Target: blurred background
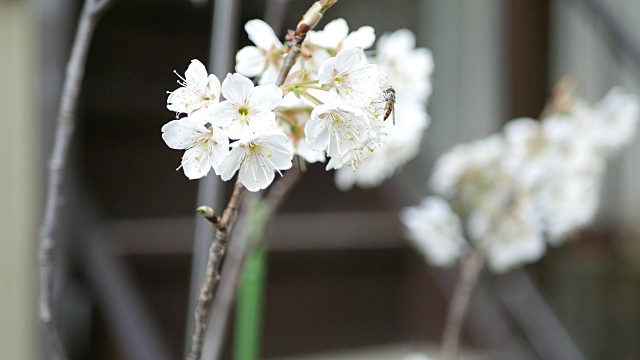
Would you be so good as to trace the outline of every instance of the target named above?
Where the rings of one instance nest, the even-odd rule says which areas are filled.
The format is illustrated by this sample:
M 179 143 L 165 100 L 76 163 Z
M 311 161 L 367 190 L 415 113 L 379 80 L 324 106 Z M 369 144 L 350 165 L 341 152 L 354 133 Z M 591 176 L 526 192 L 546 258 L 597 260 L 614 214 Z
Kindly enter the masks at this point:
M 333 174 L 313 165 L 285 203 L 271 228 L 261 354 L 266 358 L 310 359 L 313 354 L 332 354 L 326 358 L 390 358 L 407 350 L 438 344 L 455 271 L 431 269 L 405 241 L 397 215 L 399 208 L 416 203 L 428 193 L 427 181 L 433 160 L 453 145 L 494 133 L 511 117 L 539 116 L 555 82 L 569 73 L 579 78 L 579 93 L 591 101 L 600 99 L 610 87 L 621 84 L 640 94 L 640 2 L 633 0 L 350 0 L 337 3 L 320 25 L 343 16 L 353 30 L 363 25 L 374 25 L 377 34 L 407 27 L 417 33 L 418 45 L 430 48 L 435 56 L 434 90 L 428 109 L 433 121 L 424 138 L 422 154 L 379 189 L 339 192 L 333 184 Z M 90 51 L 81 95 L 59 230 L 59 316 L 65 342 L 73 359 L 132 359 L 138 346 L 163 355 L 162 359 L 178 359 L 183 355 L 188 317 L 195 229 L 198 183 L 175 171 L 182 154 L 165 146 L 159 128 L 175 116 L 165 108 L 166 92 L 176 88 L 174 69 L 182 74 L 192 58 L 209 61 L 213 3 L 182 0 L 119 0 L 99 23 Z M 530 359 L 640 359 L 640 193 L 640 165 L 636 159 L 640 146 L 637 142 L 609 167 L 598 221 L 563 248 L 551 249 L 546 257 L 521 271 L 495 277 L 486 274 L 474 297 L 464 343 L 483 358 Z M 0 107 L 3 111 L 0 150 L 0 354 L 1 359 L 41 359 L 37 313 L 36 243 L 42 212 L 46 161 L 50 153 L 64 71 L 82 2 L 71 0 L 0 0 Z M 268 9 L 281 9 L 283 29 L 293 28 L 312 0 L 236 0 L 236 31 L 227 35 L 235 50 L 250 43 L 241 27 L 248 19 L 263 18 Z

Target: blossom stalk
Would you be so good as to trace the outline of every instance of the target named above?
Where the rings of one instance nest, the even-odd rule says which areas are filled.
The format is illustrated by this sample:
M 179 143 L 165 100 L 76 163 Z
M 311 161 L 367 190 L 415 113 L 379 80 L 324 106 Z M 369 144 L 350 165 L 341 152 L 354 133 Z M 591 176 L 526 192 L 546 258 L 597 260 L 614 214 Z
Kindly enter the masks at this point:
M 200 360 L 204 343 L 204 336 L 206 332 L 206 320 L 212 300 L 215 296 L 221 276 L 220 271 L 231 232 L 237 220 L 240 203 L 246 189 L 238 180 L 234 188 L 231 199 L 223 213 L 222 222 L 224 229 L 217 229 L 216 236 L 210 247 L 205 276 L 199 294 L 194 313 L 194 329 L 190 351 L 187 360 Z M 299 56 L 306 33 L 316 25 L 325 11 L 338 1 L 336 0 L 322 0 L 315 3 L 307 12 L 299 24 L 294 36 L 287 43 L 289 49 L 275 84 L 278 87 L 284 84 L 285 80 Z M 308 15 L 318 12 L 320 16 Z M 315 5 L 319 3 L 320 7 Z

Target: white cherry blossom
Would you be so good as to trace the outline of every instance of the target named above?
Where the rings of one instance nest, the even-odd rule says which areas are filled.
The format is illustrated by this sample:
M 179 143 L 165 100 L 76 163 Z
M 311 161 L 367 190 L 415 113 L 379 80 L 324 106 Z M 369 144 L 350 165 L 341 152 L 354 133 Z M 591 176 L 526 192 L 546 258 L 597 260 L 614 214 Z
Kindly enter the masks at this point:
M 328 23 L 323 30 L 317 31 L 309 31 L 308 36 L 309 42 L 314 45 L 328 49 L 337 50 L 359 47 L 366 49 L 372 46 L 375 40 L 375 30 L 370 26 L 365 26 L 361 27 L 356 31 L 349 33 L 349 28 L 346 20 L 342 18 L 338 18 Z
M 329 91 L 335 94 L 342 100 L 354 106 L 368 106 L 374 98 L 380 95 L 381 91 L 378 85 L 378 81 L 379 73 L 375 64 L 368 64 L 364 61 L 362 48 L 353 48 L 340 51 L 337 56 L 327 59 L 321 66 L 318 73 L 318 79 L 320 84 L 329 87 Z
M 248 21 L 245 25 L 245 29 L 250 39 L 256 46 L 246 46 L 239 51 L 236 55 L 236 64 L 235 68 L 238 73 L 250 77 L 260 76 L 259 84 L 271 84 L 276 81 L 280 68 L 282 60 L 282 53 L 283 45 L 275 34 L 271 27 L 265 22 L 258 19 Z
M 398 101 L 396 108 L 398 119 L 395 125 L 389 119 L 383 123 L 384 129 L 384 136 L 382 131 L 379 131 L 380 145 L 372 151 L 361 161 L 355 169 L 344 167 L 336 171 L 335 182 L 337 187 L 341 190 L 348 190 L 357 185 L 362 188 L 369 188 L 380 186 L 383 181 L 393 176 L 397 169 L 405 164 L 416 156 L 420 149 L 420 142 L 426 129 L 430 125 L 430 120 L 423 106 L 415 103 L 407 104 Z M 376 121 L 371 121 L 373 125 Z
M 218 103 L 220 94 L 220 83 L 218 79 L 215 75 L 209 75 L 204 65 L 199 61 L 194 58 L 185 73 L 185 78 L 181 78 L 179 82 L 182 87 L 170 93 L 167 102 L 167 108 L 178 113 L 185 113 L 189 114 L 202 109 L 209 109 L 213 106 Z
M 350 33 L 346 20 L 339 18 L 328 23 L 323 30 L 317 31 L 309 31 L 307 38 L 304 44 L 306 52 L 310 52 L 310 57 L 308 56 L 303 59 L 304 67 L 312 72 L 316 72 L 324 61 L 331 57 L 336 55 L 340 50 L 359 47 L 363 49 L 367 49 L 371 47 L 375 41 L 375 32 L 373 28 L 369 26 L 362 26 L 357 30 Z
M 462 191 L 461 187 L 462 181 L 470 175 L 476 174 L 492 168 L 497 169 L 494 165 L 502 161 L 502 156 L 506 150 L 503 139 L 498 135 L 494 135 L 487 138 L 475 141 L 470 143 L 458 145 L 443 155 L 436 161 L 431 178 L 431 185 L 433 190 L 438 194 L 448 198 L 452 198 Z
M 275 123 L 275 114 L 273 110 L 280 104 L 283 96 L 282 90 L 274 85 L 266 85 L 254 86 L 251 80 L 237 73 L 235 74 L 228 74 L 222 85 L 222 94 L 226 99 L 213 108 L 213 117 L 221 123 L 228 124 L 227 130 L 228 136 L 232 139 L 239 139 L 252 131 L 252 126 L 261 123 L 270 125 Z
M 275 173 L 292 167 L 293 150 L 290 139 L 277 128 L 270 131 L 261 131 L 248 134 L 233 144 L 230 153 L 217 168 L 222 180 L 227 181 L 239 170 L 239 181 L 250 191 L 254 192 L 268 187 L 274 179 Z
M 182 167 L 186 176 L 190 179 L 197 179 L 207 175 L 209 171 L 224 159 L 229 154 L 229 142 L 228 138 L 222 129 L 211 125 L 207 120 L 206 116 L 195 114 L 179 120 L 174 120 L 164 125 L 161 130 L 163 132 L 162 137 L 166 144 L 173 149 L 187 149 L 182 158 Z
M 305 135 L 310 148 L 319 151 L 324 150 L 331 157 L 341 157 L 347 154 L 351 150 L 362 147 L 368 139 L 371 128 L 368 120 L 361 109 L 350 105 L 342 104 L 325 104 L 317 106 L 312 112 L 311 118 L 307 123 L 305 127 Z
M 310 148 L 308 142 L 303 138 L 298 140 L 296 143 L 295 150 L 295 154 L 299 156 L 303 159 L 308 163 L 325 162 L 326 158 L 325 152 L 316 150 Z

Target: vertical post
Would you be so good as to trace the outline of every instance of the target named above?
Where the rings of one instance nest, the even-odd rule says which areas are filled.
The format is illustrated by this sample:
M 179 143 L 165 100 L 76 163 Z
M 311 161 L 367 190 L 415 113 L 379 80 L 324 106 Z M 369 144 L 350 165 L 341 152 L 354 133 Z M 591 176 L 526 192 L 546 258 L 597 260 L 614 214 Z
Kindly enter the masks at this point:
M 253 250 L 246 262 L 240 281 L 237 306 L 236 311 L 236 323 L 233 348 L 233 358 L 236 360 L 256 360 L 260 358 L 261 340 L 264 296 L 267 268 L 267 247 L 263 242 Z

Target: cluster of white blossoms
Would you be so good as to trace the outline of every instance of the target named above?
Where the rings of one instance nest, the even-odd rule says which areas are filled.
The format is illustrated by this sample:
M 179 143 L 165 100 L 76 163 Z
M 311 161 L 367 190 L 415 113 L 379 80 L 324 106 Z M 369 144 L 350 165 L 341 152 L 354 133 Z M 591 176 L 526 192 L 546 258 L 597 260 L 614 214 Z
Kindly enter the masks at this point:
M 395 170 L 417 154 L 420 140 L 429 122 L 425 107 L 430 91 L 430 78 L 433 67 L 432 57 L 428 49 L 415 49 L 415 37 L 409 30 L 400 30 L 390 35 L 384 35 L 378 41 L 374 56 L 366 56 L 376 39 L 373 27 L 364 26 L 350 33 L 345 19 L 335 19 L 319 31 L 310 31 L 304 44 L 301 56 L 283 87 L 287 94 L 277 112 L 282 126 L 294 141 L 296 153 L 308 162 L 324 162 L 328 155 L 327 170 L 336 169 L 336 183 L 340 189 L 349 189 L 355 183 L 364 187 L 376 186 L 393 174 Z M 272 82 L 281 63 L 283 46 L 267 25 L 259 20 L 252 20 L 244 27 L 256 46 L 247 46 L 238 52 L 236 70 L 248 76 L 259 76 L 259 84 Z M 384 120 L 385 100 L 384 92 L 391 84 L 398 95 L 395 105 L 396 126 L 390 119 Z
M 162 137 L 168 146 L 174 149 L 185 149 L 181 165 L 188 179 L 196 179 L 207 175 L 211 169 L 225 181 L 230 179 L 239 171 L 239 181 L 250 191 L 256 191 L 269 187 L 275 176 L 275 172 L 291 168 L 293 154 L 291 142 L 277 124 L 274 110 L 282 101 L 282 91 L 274 85 L 255 86 L 251 80 L 239 74 L 229 74 L 222 83 L 213 75 L 208 74 L 203 64 L 197 60 L 192 60 L 181 82 L 182 87 L 171 93 L 167 101 L 167 108 L 178 113 L 184 113 L 188 116 L 167 123 L 162 128 Z M 221 94 L 226 100 L 219 102 Z
M 339 169 L 336 173 L 336 185 L 343 190 L 350 189 L 354 184 L 363 188 L 369 188 L 381 185 L 383 181 L 393 176 L 396 170 L 414 158 L 419 153 L 421 140 L 430 123 L 430 119 L 426 111 L 427 104 L 432 91 L 431 78 L 434 66 L 433 57 L 430 51 L 425 48 L 416 48 L 415 34 L 405 28 L 389 34 L 384 34 L 378 39 L 375 50 L 375 56 L 369 60 L 378 65 L 378 68 L 388 74 L 388 83 L 393 86 L 397 95 L 394 109 L 396 118 L 395 125 L 390 120 L 381 125 L 385 137 L 379 142 L 376 150 L 361 160 L 358 167 L 354 169 L 348 168 Z
M 416 49 L 414 35 L 406 29 L 383 37 L 378 42 L 376 59 L 364 54 L 375 42 L 374 29 L 366 25 L 350 33 L 345 19 L 338 19 L 328 23 L 322 31 L 309 31 L 297 61 L 280 87 L 271 84 L 276 83 L 287 49 L 267 24 L 260 20 L 250 20 L 244 27 L 254 46 L 243 47 L 236 55 L 236 74 L 229 74 L 221 84 L 214 75 L 210 75 L 199 61 L 193 60 L 180 82 L 182 87 L 169 94 L 167 109 L 188 115 L 170 122 L 162 128 L 163 138 L 170 148 L 186 150 L 180 165 L 189 179 L 205 177 L 211 169 L 226 182 L 239 170 L 239 180 L 250 192 L 264 189 L 272 183 L 276 173 L 291 168 L 294 154 L 307 163 L 324 162 L 328 159 L 326 170 L 337 169 L 336 182 L 341 189 L 348 189 L 355 183 L 364 186 L 378 185 L 393 174 L 396 168 L 417 155 L 420 139 L 429 122 L 425 107 L 431 89 L 430 80 L 433 64 L 430 52 L 425 49 Z M 398 119 L 395 127 L 391 117 L 385 120 L 390 98 L 384 94 L 392 84 L 397 94 L 393 119 Z M 248 77 L 256 77 L 257 86 Z
M 400 217 L 408 230 L 408 236 L 433 265 L 453 265 L 467 249 L 474 248 L 486 253 L 489 269 L 500 274 L 524 263 L 536 261 L 545 253 L 547 243 L 561 245 L 572 233 L 590 223 L 596 214 L 607 159 L 634 139 L 640 112 L 640 104 L 635 96 L 615 87 L 597 104 L 591 105 L 570 92 L 554 107 L 554 111 L 539 121 L 527 118 L 514 119 L 507 124 L 501 133 L 470 143 L 457 146 L 445 154 L 437 161 L 431 180 L 432 189 L 438 195 L 427 198 L 418 206 L 403 210 Z M 464 232 L 470 241 L 463 240 Z

